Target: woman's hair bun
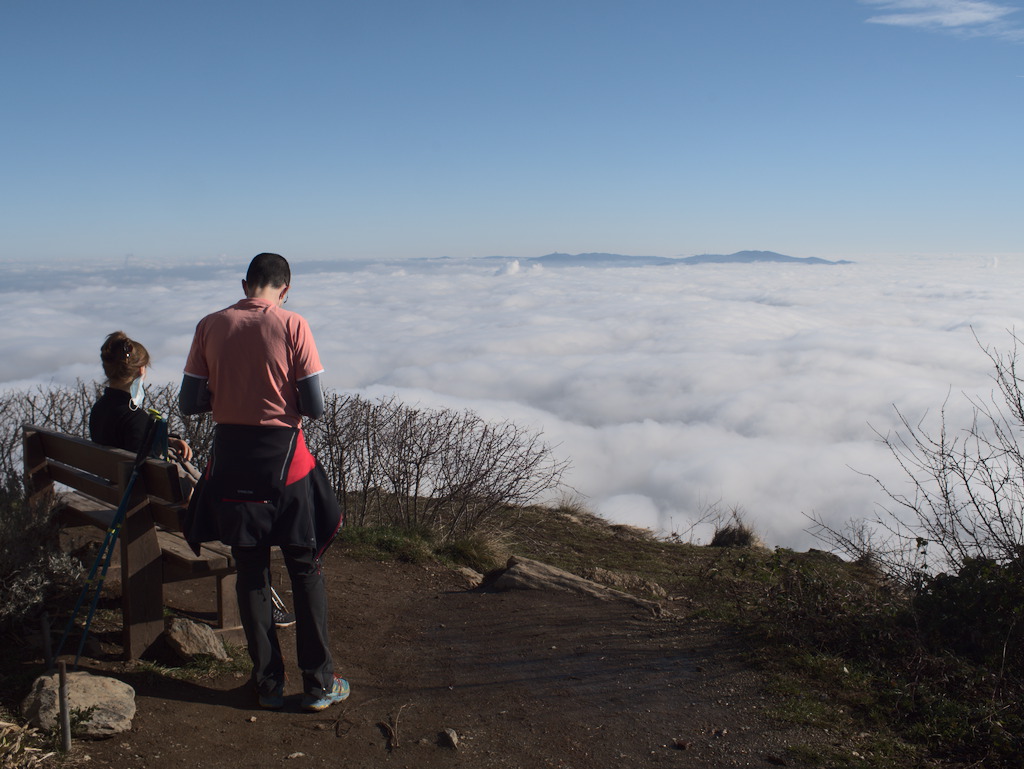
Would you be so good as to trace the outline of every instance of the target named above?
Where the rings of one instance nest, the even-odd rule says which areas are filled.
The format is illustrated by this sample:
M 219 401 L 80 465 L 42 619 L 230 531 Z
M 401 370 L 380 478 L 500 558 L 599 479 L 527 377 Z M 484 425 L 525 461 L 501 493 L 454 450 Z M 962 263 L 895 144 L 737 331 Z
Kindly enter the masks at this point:
M 147 350 L 142 344 L 129 338 L 123 331 L 114 331 L 107 336 L 101 348 L 101 360 L 106 377 L 110 383 L 122 384 L 130 382 L 139 376 L 139 370 L 144 366 L 149 365 L 150 358 Z

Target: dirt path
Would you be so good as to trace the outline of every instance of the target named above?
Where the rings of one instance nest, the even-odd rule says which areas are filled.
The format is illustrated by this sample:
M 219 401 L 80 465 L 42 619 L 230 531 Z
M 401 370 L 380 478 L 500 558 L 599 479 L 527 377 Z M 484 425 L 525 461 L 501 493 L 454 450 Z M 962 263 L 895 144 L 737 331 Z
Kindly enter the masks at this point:
M 351 699 L 321 714 L 300 713 L 298 679 L 291 647 L 285 650 L 291 673 L 286 708 L 278 713 L 258 710 L 243 674 L 199 682 L 181 682 L 113 664 L 98 664 L 93 671 L 107 670 L 136 687 L 138 711 L 132 732 L 100 743 L 76 743 L 76 757 L 89 756 L 88 766 L 142 769 L 179 769 L 184 766 L 236 769 L 247 767 L 475 767 L 556 767 L 586 769 L 680 766 L 697 768 L 780 765 L 786 744 L 797 736 L 766 726 L 761 682 L 741 663 L 741 651 L 730 637 L 714 627 L 680 619 L 657 619 L 634 607 L 561 593 L 467 591 L 459 576 L 440 567 L 353 561 L 334 551 L 325 568 L 331 602 L 332 640 L 339 669 L 352 683 Z M 449 747 L 443 735 L 449 729 L 458 735 L 458 748 Z M 292 631 L 284 630 L 281 636 L 290 647 Z

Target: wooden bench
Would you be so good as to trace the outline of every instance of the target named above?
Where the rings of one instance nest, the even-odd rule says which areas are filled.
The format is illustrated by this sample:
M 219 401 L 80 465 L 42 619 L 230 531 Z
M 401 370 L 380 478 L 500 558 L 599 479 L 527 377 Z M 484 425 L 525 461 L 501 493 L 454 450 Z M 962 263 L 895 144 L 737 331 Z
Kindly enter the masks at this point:
M 122 591 L 123 643 L 126 660 L 145 656 L 164 630 L 163 584 L 206 578 L 214 582 L 216 593 L 216 617 L 213 628 L 225 640 L 235 642 L 244 640 L 235 593 L 235 564 L 228 547 L 217 543 L 204 545 L 198 557 L 182 538 L 180 517 L 185 507 L 176 465 L 150 458 L 144 462 L 132 491 L 118 540 Z M 24 463 L 30 498 L 56 494 L 59 502 L 58 515 L 66 526 L 91 526 L 107 531 L 123 497 L 136 457 L 127 451 L 107 447 L 39 426 L 23 425 Z

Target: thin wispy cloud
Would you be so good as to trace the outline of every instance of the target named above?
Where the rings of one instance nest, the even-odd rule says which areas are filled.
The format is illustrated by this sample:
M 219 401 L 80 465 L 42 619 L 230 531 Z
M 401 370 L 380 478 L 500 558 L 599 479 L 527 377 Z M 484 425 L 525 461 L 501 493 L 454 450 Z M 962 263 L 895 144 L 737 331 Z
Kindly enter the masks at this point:
M 862 0 L 865 4 L 879 7 L 882 12 L 866 20 L 871 23 L 936 30 L 974 36 L 989 36 L 1015 40 L 1024 40 L 1024 30 L 1009 17 L 1021 10 L 1016 6 L 979 0 Z

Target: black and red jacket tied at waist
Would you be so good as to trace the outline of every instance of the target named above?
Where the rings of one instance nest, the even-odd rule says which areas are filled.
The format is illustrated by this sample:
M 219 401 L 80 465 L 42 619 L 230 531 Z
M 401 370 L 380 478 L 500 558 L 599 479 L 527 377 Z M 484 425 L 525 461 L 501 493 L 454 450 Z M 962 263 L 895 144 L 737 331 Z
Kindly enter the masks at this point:
M 343 515 L 323 470 L 307 449 L 301 428 L 236 425 L 216 425 L 210 461 L 192 496 L 183 524 L 186 540 L 198 555 L 200 543 L 218 540 L 227 545 L 241 547 L 302 546 L 314 549 L 319 559 L 342 525 Z

